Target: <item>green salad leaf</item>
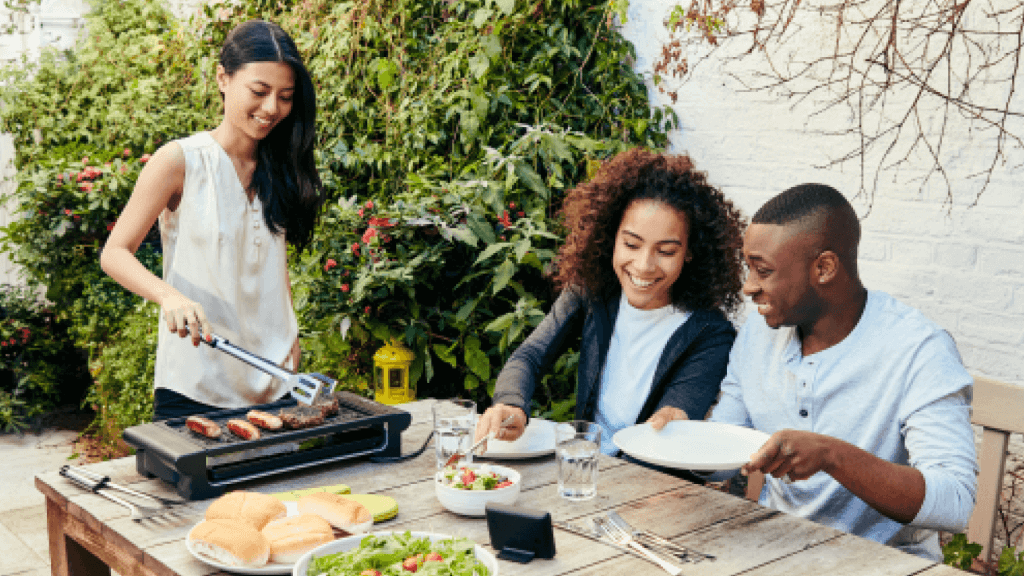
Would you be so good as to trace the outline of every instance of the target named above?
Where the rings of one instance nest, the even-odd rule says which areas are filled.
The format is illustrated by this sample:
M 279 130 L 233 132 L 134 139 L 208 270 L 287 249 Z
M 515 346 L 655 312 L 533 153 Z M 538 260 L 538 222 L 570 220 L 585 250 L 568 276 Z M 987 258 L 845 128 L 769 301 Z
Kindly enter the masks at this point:
M 475 542 L 465 538 L 447 539 L 433 543 L 426 537 L 416 538 L 409 531 L 382 536 L 370 534 L 363 538 L 358 547 L 349 551 L 312 558 L 307 571 L 307 576 L 358 576 L 365 570 L 376 570 L 384 576 L 406 576 L 413 573 L 402 568 L 403 561 L 421 555 L 416 572 L 417 576 L 489 576 L 489 570 L 474 557 Z M 421 558 L 431 553 L 439 554 L 444 560 L 438 561 L 425 561 Z

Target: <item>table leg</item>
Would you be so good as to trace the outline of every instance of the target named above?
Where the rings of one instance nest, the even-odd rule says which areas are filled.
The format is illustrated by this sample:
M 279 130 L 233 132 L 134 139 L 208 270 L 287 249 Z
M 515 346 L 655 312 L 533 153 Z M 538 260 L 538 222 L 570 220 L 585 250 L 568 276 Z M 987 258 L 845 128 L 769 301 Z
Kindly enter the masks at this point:
M 67 512 L 52 500 L 47 498 L 46 502 L 48 535 L 51 564 L 51 572 L 53 576 L 110 576 L 110 568 L 94 554 L 68 535 L 65 530 L 69 519 Z

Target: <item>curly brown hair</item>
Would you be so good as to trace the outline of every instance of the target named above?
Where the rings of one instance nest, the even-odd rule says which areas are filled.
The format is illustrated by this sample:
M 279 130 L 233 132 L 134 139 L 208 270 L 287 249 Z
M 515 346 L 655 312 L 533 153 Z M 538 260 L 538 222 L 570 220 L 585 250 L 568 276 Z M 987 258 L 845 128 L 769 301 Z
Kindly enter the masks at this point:
M 563 208 L 569 234 L 561 249 L 554 280 L 560 290 L 568 286 L 578 286 L 591 298 L 611 298 L 622 289 L 611 263 L 617 234 L 624 212 L 633 201 L 644 200 L 661 202 L 685 214 L 689 229 L 688 246 L 692 257 L 671 289 L 672 304 L 687 310 L 717 309 L 727 314 L 735 314 L 742 302 L 742 236 L 746 223 L 740 212 L 720 190 L 707 182 L 706 174 L 696 170 L 693 162 L 687 155 L 668 155 L 637 148 L 620 153 L 604 163 L 592 179 L 568 192 Z

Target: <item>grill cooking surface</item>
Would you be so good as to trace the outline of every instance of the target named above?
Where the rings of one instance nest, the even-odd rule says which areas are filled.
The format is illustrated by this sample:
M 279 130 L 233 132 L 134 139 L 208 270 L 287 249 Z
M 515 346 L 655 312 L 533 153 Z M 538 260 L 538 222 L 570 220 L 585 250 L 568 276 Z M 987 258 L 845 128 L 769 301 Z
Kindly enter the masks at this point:
M 124 432 L 124 441 L 136 448 L 137 470 L 148 478 L 155 476 L 173 484 L 182 497 L 190 499 L 208 498 L 221 494 L 228 485 L 328 462 L 365 455 L 398 456 L 401 450 L 401 432 L 411 424 L 411 417 L 407 412 L 369 400 L 348 392 L 335 392 L 332 397 L 338 400 L 339 413 L 325 417 L 322 424 L 300 429 L 282 428 L 276 431 L 259 428 L 260 439 L 247 440 L 233 434 L 226 426 L 229 419 L 247 420 L 245 415 L 251 410 L 259 410 L 278 416 L 281 412 L 299 406 L 293 398 L 287 398 L 270 404 L 200 414 L 221 426 L 221 435 L 211 439 L 187 428 L 185 417 L 131 427 Z
M 233 434 L 227 427 L 228 420 L 233 419 L 247 420 L 246 415 L 249 411 L 255 409 L 279 416 L 282 409 L 293 409 L 299 405 L 293 398 L 257 407 L 200 414 L 221 426 L 221 435 L 217 438 L 210 438 L 189 429 L 185 424 L 186 418 L 171 419 L 164 422 L 166 426 L 181 435 L 208 448 L 213 448 L 251 442 Z M 278 430 L 269 430 L 256 426 L 260 433 L 260 439 L 273 439 L 285 441 L 305 431 L 322 429 L 336 425 L 358 421 L 377 414 L 369 412 L 366 406 L 358 406 L 348 400 L 339 399 L 339 413 L 325 418 L 323 424 L 307 428 L 290 429 L 285 426 Z

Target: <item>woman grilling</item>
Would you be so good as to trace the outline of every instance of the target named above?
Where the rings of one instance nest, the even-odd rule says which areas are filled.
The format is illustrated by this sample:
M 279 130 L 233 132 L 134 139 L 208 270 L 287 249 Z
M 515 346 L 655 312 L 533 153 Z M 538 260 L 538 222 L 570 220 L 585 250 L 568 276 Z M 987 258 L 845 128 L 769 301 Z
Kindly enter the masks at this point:
M 648 420 L 658 428 L 684 414 L 691 419 L 703 419 L 719 391 L 736 331 L 726 317 L 741 305 L 741 248 L 744 223 L 738 210 L 696 170 L 690 158 L 635 149 L 620 154 L 604 164 L 592 180 L 569 192 L 563 206 L 570 235 L 561 249 L 555 281 L 562 291 L 544 320 L 513 354 L 498 376 L 492 404 L 480 418 L 476 433 L 477 440 L 492 431 L 501 440 L 515 440 L 523 433 L 535 386 L 577 334 L 581 336 L 575 416 L 602 425 L 602 452 L 618 453 L 610 439 L 617 430 Z M 511 414 L 514 423 L 502 428 L 500 422 Z
M 168 143 L 156 152 L 140 174 L 132 196 L 117 221 L 101 255 L 101 268 L 125 288 L 159 305 L 168 330 L 159 332 L 155 372 L 155 420 L 270 402 L 286 394 L 283 383 L 220 352 L 199 345 L 200 332 L 215 333 L 260 356 L 297 370 L 301 354 L 287 268 L 286 243 L 300 248 L 308 243 L 324 196 L 314 162 L 316 101 L 312 82 L 292 39 L 276 24 L 259 20 L 242 23 L 227 35 L 215 74 L 225 110 L 217 128 Z M 163 250 L 163 279 L 151 274 L 134 255 L 154 222 L 158 220 Z

